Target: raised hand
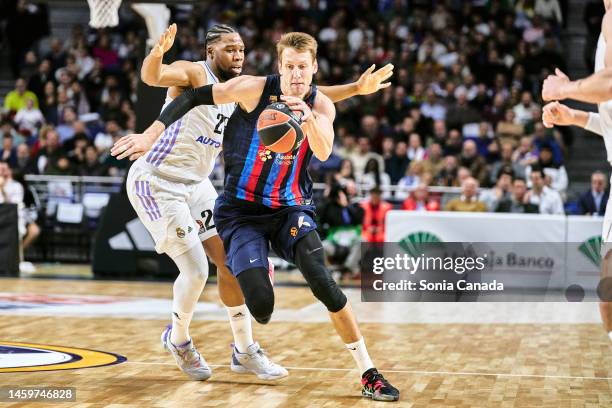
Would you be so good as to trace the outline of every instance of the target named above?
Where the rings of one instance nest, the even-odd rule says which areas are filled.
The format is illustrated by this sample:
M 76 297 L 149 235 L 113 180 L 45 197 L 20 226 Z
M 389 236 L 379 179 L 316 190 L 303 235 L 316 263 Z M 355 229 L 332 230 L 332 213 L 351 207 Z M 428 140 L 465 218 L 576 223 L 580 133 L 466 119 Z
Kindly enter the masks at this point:
M 542 99 L 545 101 L 550 101 L 566 99 L 563 91 L 566 86 L 571 82 L 568 76 L 561 71 L 557 68 L 555 71 L 555 75 L 549 75 L 545 80 L 543 84 L 542 91 Z
M 177 30 L 177 25 L 174 23 L 167 28 L 165 32 L 161 35 L 159 41 L 152 47 L 151 53 L 159 57 L 163 56 L 173 45 Z
M 357 91 L 358 95 L 365 95 L 373 93 L 385 88 L 386 88 L 392 84 L 389 82 L 383 82 L 392 77 L 394 66 L 390 63 L 374 72 L 375 65 L 370 66 L 360 77 L 357 82 Z

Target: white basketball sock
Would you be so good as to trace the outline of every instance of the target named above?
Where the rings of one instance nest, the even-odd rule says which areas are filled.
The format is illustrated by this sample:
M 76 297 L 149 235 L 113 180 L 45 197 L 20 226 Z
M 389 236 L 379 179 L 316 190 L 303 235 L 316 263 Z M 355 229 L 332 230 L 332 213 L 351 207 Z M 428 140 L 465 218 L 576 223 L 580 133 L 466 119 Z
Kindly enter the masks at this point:
M 233 332 L 234 344 L 239 353 L 245 353 L 249 346 L 254 343 L 251 324 L 251 316 L 247 307 L 245 304 L 233 307 L 226 307 L 228 314 L 232 331 Z
M 345 344 L 346 347 L 350 352 L 357 364 L 360 372 L 360 376 L 369 369 L 374 367 L 373 363 L 369 356 L 363 337 L 361 339 L 353 343 Z
M 203 247 L 198 245 L 178 256 L 173 258 L 180 272 L 174 283 L 173 289 L 172 322 L 173 325 L 170 338 L 171 343 L 176 346 L 184 344 L 190 340 L 189 328 L 192 317 L 208 276 L 208 263 Z

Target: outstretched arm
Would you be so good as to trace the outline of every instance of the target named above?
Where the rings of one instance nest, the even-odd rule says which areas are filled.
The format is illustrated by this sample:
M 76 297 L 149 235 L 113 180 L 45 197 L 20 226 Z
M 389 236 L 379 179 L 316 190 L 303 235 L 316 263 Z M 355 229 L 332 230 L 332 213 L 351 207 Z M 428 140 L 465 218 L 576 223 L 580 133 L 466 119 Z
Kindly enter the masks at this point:
M 390 86 L 391 82 L 383 82 L 392 77 L 394 65 L 388 64 L 374 72 L 375 65 L 370 66 L 360 77 L 356 82 L 342 85 L 328 86 L 318 86 L 318 89 L 327 96 L 334 103 L 336 103 L 357 95 L 365 95 L 373 93 Z
M 598 113 L 590 112 L 569 108 L 569 107 L 558 102 L 552 102 L 544 106 L 543 110 L 542 119 L 545 126 L 550 128 L 556 125 L 559 126 L 578 126 L 597 134 L 603 135 L 600 117 Z

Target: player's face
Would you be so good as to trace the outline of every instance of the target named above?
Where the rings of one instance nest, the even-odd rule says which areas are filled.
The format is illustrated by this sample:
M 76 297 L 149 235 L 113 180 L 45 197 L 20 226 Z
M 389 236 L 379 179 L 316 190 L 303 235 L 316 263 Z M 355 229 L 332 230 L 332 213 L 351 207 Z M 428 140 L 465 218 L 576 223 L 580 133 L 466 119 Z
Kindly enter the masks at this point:
M 312 55 L 309 51 L 304 52 L 300 52 L 293 48 L 285 48 L 282 53 L 279 63 L 279 72 L 281 76 L 281 86 L 283 93 L 301 98 L 306 95 L 312 82 L 313 75 L 316 73 L 318 68 L 316 60 L 313 61 Z
M 209 57 L 214 69 L 218 72 L 223 80 L 228 80 L 241 74 L 244 60 L 244 51 L 245 47 L 243 41 L 238 33 L 222 34 L 221 39 L 208 47 Z

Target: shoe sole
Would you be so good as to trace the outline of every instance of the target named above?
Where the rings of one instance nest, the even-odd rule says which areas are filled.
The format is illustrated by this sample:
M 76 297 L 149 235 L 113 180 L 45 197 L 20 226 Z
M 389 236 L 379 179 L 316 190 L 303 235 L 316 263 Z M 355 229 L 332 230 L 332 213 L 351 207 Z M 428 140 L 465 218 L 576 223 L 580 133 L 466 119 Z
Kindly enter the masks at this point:
M 232 372 L 239 374 L 251 374 L 256 375 L 258 379 L 269 381 L 276 380 L 284 378 L 288 376 L 288 374 L 278 375 L 258 374 L 251 370 L 243 366 L 239 366 L 231 364 L 230 368 Z
M 399 396 L 384 395 L 378 394 L 374 394 L 368 391 L 364 390 L 362 390 L 362 396 L 368 398 L 369 398 L 375 401 L 390 402 L 398 401 L 399 400 Z

